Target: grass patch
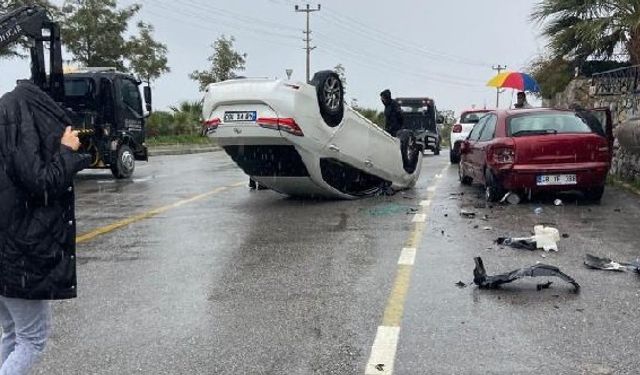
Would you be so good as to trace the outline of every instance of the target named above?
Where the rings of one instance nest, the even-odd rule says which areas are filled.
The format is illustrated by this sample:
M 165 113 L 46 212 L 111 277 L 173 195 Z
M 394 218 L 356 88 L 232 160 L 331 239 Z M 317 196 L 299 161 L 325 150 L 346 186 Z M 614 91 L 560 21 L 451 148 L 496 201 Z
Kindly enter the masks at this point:
M 607 185 L 615 186 L 620 187 L 636 194 L 640 195 L 640 180 L 636 179 L 632 181 L 623 180 L 616 176 L 612 175 L 607 175 Z
M 181 145 L 200 145 L 204 146 L 211 145 L 215 145 L 214 141 L 207 137 L 198 135 L 177 135 L 175 136 L 163 136 L 149 137 L 146 141 L 147 145 L 152 146 L 158 146 Z

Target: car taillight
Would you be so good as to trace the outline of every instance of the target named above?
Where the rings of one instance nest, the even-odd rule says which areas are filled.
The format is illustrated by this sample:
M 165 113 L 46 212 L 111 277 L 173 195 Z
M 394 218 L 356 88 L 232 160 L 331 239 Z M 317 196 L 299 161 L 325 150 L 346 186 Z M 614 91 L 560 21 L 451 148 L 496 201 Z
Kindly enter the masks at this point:
M 258 118 L 257 121 L 258 125 L 265 128 L 276 130 L 281 130 L 296 136 L 304 136 L 303 132 L 293 118 Z
M 498 164 L 510 164 L 514 163 L 515 159 L 515 151 L 511 148 L 500 147 L 493 149 L 492 155 L 493 153 L 493 161 Z
M 462 131 L 462 125 L 460 124 L 455 124 L 452 128 L 452 132 L 455 133 L 461 133 Z
M 205 127 L 207 129 L 216 129 L 221 123 L 221 122 L 220 118 L 214 118 L 207 120 L 203 121 L 203 127 Z

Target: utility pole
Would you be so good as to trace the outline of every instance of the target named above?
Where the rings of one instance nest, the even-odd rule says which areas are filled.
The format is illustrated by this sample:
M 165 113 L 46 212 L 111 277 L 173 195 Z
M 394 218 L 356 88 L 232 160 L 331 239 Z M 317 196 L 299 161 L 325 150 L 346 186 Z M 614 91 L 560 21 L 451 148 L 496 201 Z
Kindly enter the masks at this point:
M 310 13 L 320 11 L 322 6 L 318 3 L 317 8 L 311 9 L 309 4 L 306 4 L 306 8 L 302 9 L 297 5 L 295 5 L 295 12 L 302 12 L 306 13 L 306 31 L 303 32 L 306 37 L 303 41 L 306 42 L 306 79 L 308 84 L 310 81 L 310 55 L 312 50 L 317 47 L 311 47 L 310 43 L 311 43 L 310 18 Z
M 499 72 L 496 74 L 500 74 L 502 70 L 506 70 L 507 66 L 506 65 L 504 66 L 499 65 L 491 67 L 493 70 Z M 500 93 L 503 92 L 500 88 L 497 88 L 496 101 L 496 109 L 500 108 L 499 107 L 499 105 Z

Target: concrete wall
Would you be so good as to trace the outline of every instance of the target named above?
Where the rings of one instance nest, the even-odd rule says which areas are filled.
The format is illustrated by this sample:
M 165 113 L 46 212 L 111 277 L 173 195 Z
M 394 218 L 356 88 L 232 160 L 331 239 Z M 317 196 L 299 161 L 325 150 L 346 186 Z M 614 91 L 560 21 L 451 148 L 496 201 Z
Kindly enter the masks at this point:
M 623 179 L 640 181 L 640 117 L 640 95 L 595 95 L 596 89 L 591 78 L 576 78 L 569 84 L 564 92 L 557 94 L 553 100 L 543 100 L 543 107 L 569 108 L 571 105 L 578 104 L 584 108 L 593 108 L 606 107 L 610 109 L 612 113 L 615 139 L 614 144 L 614 155 L 611 173 Z

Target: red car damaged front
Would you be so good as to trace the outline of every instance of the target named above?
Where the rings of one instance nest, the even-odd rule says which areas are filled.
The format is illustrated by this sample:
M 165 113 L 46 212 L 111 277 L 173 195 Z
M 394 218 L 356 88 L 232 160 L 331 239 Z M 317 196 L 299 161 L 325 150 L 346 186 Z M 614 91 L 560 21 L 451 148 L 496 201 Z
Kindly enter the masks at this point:
M 477 141 L 469 138 L 465 157 L 467 164 L 475 173 L 461 172 L 477 181 L 482 180 L 486 187 L 488 200 L 496 200 L 507 191 L 524 192 L 581 190 L 589 199 L 599 200 L 603 193 L 606 177 L 611 164 L 610 142 L 607 136 L 610 132 L 606 124 L 604 128 L 596 116 L 587 112 L 579 112 L 548 110 L 530 110 L 528 111 L 500 111 L 496 113 L 496 126 L 493 138 L 483 142 L 482 138 L 488 138 L 486 132 L 482 132 Z M 490 126 L 490 121 L 480 121 L 480 126 Z

